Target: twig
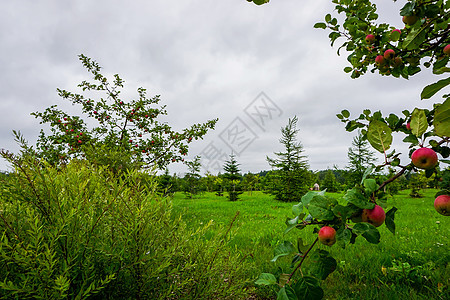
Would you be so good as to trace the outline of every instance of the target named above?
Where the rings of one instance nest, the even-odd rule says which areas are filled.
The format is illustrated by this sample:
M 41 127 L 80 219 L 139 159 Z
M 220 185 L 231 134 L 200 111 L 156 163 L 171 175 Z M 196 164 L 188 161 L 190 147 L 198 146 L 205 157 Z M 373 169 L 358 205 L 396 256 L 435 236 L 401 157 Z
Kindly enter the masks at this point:
M 312 249 L 317 242 L 318 240 L 318 236 L 313 243 L 305 253 L 303 254 L 302 259 L 295 269 L 294 270 L 289 276 L 288 280 L 287 280 L 286 284 L 288 284 L 297 270 L 299 269 L 306 258 L 308 254 Z

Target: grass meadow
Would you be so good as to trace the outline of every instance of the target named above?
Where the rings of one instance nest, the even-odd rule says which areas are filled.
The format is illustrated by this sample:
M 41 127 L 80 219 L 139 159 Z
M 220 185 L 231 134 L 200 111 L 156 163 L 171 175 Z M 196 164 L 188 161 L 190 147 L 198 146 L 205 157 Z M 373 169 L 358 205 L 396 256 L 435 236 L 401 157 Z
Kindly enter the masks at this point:
M 450 299 L 449 279 L 450 271 L 449 237 L 450 229 L 450 218 L 438 214 L 433 207 L 435 190 L 424 190 L 425 198 L 413 199 L 408 196 L 409 191 L 402 191 L 388 200 L 388 209 L 393 206 L 398 208 L 395 218 L 396 232 L 394 236 L 383 224 L 379 229 L 381 233 L 381 242 L 375 245 L 368 243 L 363 237 L 358 237 L 355 244 L 342 249 L 337 244 L 330 248 L 324 245 L 318 245 L 331 253 L 338 263 L 338 268 L 322 284 L 327 299 Z M 209 233 L 212 237 L 220 226 L 228 226 L 238 211 L 239 215 L 233 225 L 232 235 L 229 243 L 230 251 L 239 251 L 251 267 L 248 269 L 249 288 L 253 290 L 254 298 L 265 299 L 276 299 L 276 292 L 268 287 L 259 287 L 253 284 L 261 272 L 277 273 L 290 273 L 290 258 L 281 258 L 275 263 L 271 262 L 274 247 L 285 240 L 296 241 L 298 237 L 309 243 L 313 242 L 316 236 L 312 231 L 312 225 L 302 230 L 295 229 L 284 235 L 285 220 L 292 217 L 291 208 L 294 203 L 286 203 L 275 201 L 272 196 L 257 192 L 252 194 L 244 193 L 237 202 L 229 202 L 226 196 L 220 197 L 212 193 L 205 193 L 192 199 L 186 198 L 183 193 L 176 193 L 173 198 L 173 208 L 175 213 L 182 215 L 188 226 L 197 227 L 212 221 L 214 225 Z M 343 196 L 338 193 L 327 193 L 339 199 Z M 303 267 L 307 268 L 307 261 Z

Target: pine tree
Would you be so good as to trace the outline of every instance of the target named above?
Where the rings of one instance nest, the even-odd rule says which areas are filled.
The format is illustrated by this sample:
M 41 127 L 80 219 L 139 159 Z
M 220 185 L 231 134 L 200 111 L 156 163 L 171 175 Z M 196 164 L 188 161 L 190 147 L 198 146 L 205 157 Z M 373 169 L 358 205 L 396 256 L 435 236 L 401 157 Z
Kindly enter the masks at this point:
M 201 180 L 200 169 L 201 165 L 199 156 L 197 156 L 191 161 L 186 161 L 185 164 L 188 168 L 188 172 L 186 174 L 184 178 L 185 185 L 184 190 L 185 193 L 188 197 L 193 198 L 193 196 L 200 192 L 199 188 L 200 178 Z
M 297 141 L 297 134 L 299 130 L 296 128 L 298 119 L 296 115 L 288 121 L 288 125 L 281 129 L 282 136 L 279 141 L 285 148 L 284 152 L 275 152 L 276 158 L 271 158 L 267 157 L 267 161 L 271 167 L 277 169 L 273 172 L 275 181 L 272 185 L 272 190 L 268 191 L 275 195 L 276 199 L 283 201 L 296 201 L 300 199 L 303 194 L 307 192 L 312 180 L 312 176 L 308 169 L 309 165 L 308 164 L 307 157 L 303 154 L 304 150 L 302 144 Z
M 322 188 L 327 190 L 327 192 L 337 192 L 339 188 L 338 189 L 338 184 L 336 180 L 336 177 L 333 171 L 334 170 L 328 169 L 325 173 L 325 175 L 321 185 Z
M 357 136 L 353 138 L 352 145 L 349 149 L 348 154 L 349 164 L 348 168 L 350 172 L 349 177 L 350 184 L 359 183 L 361 180 L 366 168 L 367 168 L 376 161 L 375 154 L 374 152 L 370 150 L 368 141 L 364 137 L 359 131 Z
M 240 183 L 242 176 L 240 173 L 239 165 L 236 160 L 234 154 L 230 154 L 230 160 L 226 161 L 223 168 L 225 172 L 223 177 L 226 181 L 226 188 L 228 193 L 228 197 L 230 201 L 237 201 L 240 194 L 242 194 Z

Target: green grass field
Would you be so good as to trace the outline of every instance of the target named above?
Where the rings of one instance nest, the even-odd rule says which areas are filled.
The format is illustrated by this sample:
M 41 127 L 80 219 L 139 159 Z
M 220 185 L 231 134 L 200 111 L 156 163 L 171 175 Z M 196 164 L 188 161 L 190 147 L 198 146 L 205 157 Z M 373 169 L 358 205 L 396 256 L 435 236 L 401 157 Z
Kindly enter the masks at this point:
M 381 235 L 381 242 L 375 245 L 367 242 L 359 236 L 354 244 L 343 249 L 336 245 L 331 248 L 323 245 L 318 246 L 332 253 L 338 264 L 338 269 L 327 278 L 322 284 L 325 291 L 325 299 L 450 299 L 449 283 L 450 267 L 449 243 L 450 219 L 435 212 L 433 205 L 435 190 L 425 190 L 425 198 L 415 199 L 408 197 L 408 191 L 404 191 L 388 200 L 389 208 L 395 205 L 398 209 L 395 219 L 397 231 L 395 237 L 384 225 L 379 228 Z M 230 241 L 231 251 L 240 251 L 253 266 L 249 271 L 249 282 L 254 281 L 261 272 L 278 273 L 290 273 L 290 259 L 281 258 L 275 263 L 269 262 L 273 257 L 273 250 L 275 246 L 285 240 L 295 241 L 299 237 L 308 242 L 314 241 L 316 235 L 312 233 L 312 226 L 300 231 L 295 229 L 284 235 L 285 220 L 292 217 L 291 208 L 294 203 L 284 203 L 273 200 L 272 196 L 255 191 L 252 195 L 242 194 L 239 201 L 231 202 L 225 197 L 219 197 L 212 193 L 206 193 L 189 200 L 181 193 L 176 193 L 173 199 L 174 213 L 182 213 L 187 224 L 194 227 L 205 224 L 211 220 L 217 225 L 228 226 L 238 211 L 239 215 L 233 227 L 233 235 Z M 255 287 L 255 296 L 264 299 L 276 298 L 276 293 L 268 288 Z M 338 199 L 342 195 L 329 193 Z M 214 228 L 209 234 L 214 235 Z

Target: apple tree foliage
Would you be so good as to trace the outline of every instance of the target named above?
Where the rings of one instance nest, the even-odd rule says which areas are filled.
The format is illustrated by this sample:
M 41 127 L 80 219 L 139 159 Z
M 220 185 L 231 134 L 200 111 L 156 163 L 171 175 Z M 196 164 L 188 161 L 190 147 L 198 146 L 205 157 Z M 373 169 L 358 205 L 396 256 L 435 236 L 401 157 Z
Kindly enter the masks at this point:
M 360 237 L 371 243 L 379 243 L 381 237 L 377 228 L 369 222 L 362 222 L 363 211 L 373 209 L 376 204 L 386 208 L 385 186 L 401 177 L 405 172 L 418 171 L 411 159 L 402 163 L 399 153 L 392 149 L 393 133 L 403 135 L 403 142 L 409 145 L 410 155 L 417 149 L 423 147 L 431 148 L 441 156 L 439 163 L 425 169 L 425 176 L 430 177 L 436 173 L 438 168 L 445 169 L 444 175 L 449 172 L 450 138 L 450 94 L 444 94 L 442 102 L 437 101 L 431 110 L 416 108 L 412 111 L 404 110 L 400 116 L 392 113 L 386 116 L 379 111 L 373 112 L 367 109 L 352 119 L 349 111 L 344 109 L 337 116 L 346 126 L 347 131 L 359 130 L 375 150 L 384 154 L 384 162 L 377 166 L 370 166 L 364 173 L 360 182 L 346 192 L 342 204 L 327 195 L 325 191 L 310 191 L 301 198 L 300 202 L 292 207 L 293 218 L 287 218 L 285 233 L 295 229 L 303 229 L 312 225 L 316 234 L 323 225 L 333 227 L 336 231 L 336 244 L 346 247 Z M 355 79 L 369 72 L 408 79 L 426 67 L 441 79 L 423 88 L 420 96 L 422 100 L 430 98 L 450 85 L 449 67 L 450 43 L 450 0 L 408 0 L 400 10 L 399 19 L 405 24 L 404 28 L 399 29 L 385 23 L 378 23 L 377 6 L 368 0 L 331 0 L 335 5 L 336 11 L 342 18 L 342 22 L 330 14 L 326 14 L 324 22 L 315 23 L 314 28 L 329 30 L 329 36 L 332 46 L 339 42 L 338 55 L 344 50 L 348 53 L 347 59 L 350 65 L 343 70 Z M 287 240 L 275 248 L 273 261 L 285 256 L 292 256 L 292 272 L 278 277 L 268 273 L 262 273 L 255 283 L 265 285 L 279 285 L 278 299 L 321 299 L 324 293 L 319 283 L 336 269 L 337 263 L 328 251 L 320 249 L 313 250 L 319 239 L 307 246 L 299 237 L 297 246 Z M 393 176 L 379 184 L 370 175 L 385 168 L 394 169 Z M 386 212 L 384 224 L 395 235 L 394 217 L 397 208 L 393 207 Z M 309 255 L 311 267 L 305 271 L 298 272 Z M 450 193 L 445 187 L 436 196 Z M 252 1 L 259 5 L 270 1 Z
M 167 115 L 166 107 L 159 104 L 160 96 L 148 97 L 146 89 L 141 87 L 137 89 L 137 98 L 129 101 L 124 100 L 121 96 L 121 90 L 124 86 L 124 80 L 116 73 L 112 82 L 101 73 L 101 68 L 97 62 L 84 55 L 79 55 L 80 60 L 85 68 L 92 74 L 94 82 L 83 81 L 78 86 L 86 95 L 58 89 L 59 96 L 80 107 L 85 118 L 67 113 L 54 105 L 41 112 L 32 113 L 36 118 L 40 118 L 41 122 L 50 125 L 51 134 L 46 134 L 42 129 L 37 142 L 37 154 L 53 164 L 58 164 L 66 162 L 73 158 L 86 158 L 95 163 L 109 166 L 116 171 L 133 167 L 156 167 L 163 170 L 170 163 L 184 161 L 184 156 L 188 154 L 189 145 L 192 141 L 202 138 L 210 129 L 214 129 L 217 119 L 210 120 L 202 124 L 195 124 L 179 131 L 175 130 L 167 123 L 160 121 L 161 116 Z M 97 99 L 90 98 L 99 93 L 105 94 Z

